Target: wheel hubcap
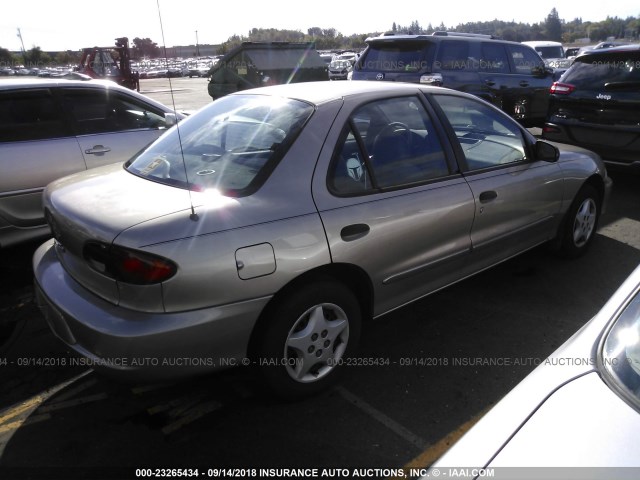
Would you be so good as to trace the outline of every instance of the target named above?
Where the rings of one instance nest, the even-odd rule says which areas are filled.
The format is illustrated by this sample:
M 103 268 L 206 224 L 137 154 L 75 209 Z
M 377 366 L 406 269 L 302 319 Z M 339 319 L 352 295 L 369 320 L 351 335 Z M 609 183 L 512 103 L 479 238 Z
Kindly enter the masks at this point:
M 582 247 L 587 244 L 593 233 L 595 226 L 597 208 L 594 199 L 588 198 L 583 201 L 578 210 L 574 221 L 573 236 L 573 240 L 576 247 Z
M 284 355 L 285 368 L 290 376 L 298 382 L 305 383 L 316 381 L 323 377 L 340 364 L 347 346 L 349 335 L 349 325 L 347 316 L 341 308 L 334 304 L 325 303 L 312 307 L 299 317 L 290 331 L 286 341 Z

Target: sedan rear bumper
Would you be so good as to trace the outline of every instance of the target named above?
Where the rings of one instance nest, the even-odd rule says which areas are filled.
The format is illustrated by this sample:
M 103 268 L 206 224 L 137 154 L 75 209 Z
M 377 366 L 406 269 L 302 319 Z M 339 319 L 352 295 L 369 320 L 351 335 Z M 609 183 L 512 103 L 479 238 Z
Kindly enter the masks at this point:
M 151 313 L 130 310 L 105 301 L 87 290 L 78 283 L 64 270 L 55 253 L 53 239 L 44 244 L 35 252 L 33 260 L 38 305 L 55 335 L 86 359 L 85 365 L 131 380 L 142 381 L 177 378 L 238 365 L 248 365 L 247 350 L 251 333 L 260 313 L 271 297 L 267 297 L 203 309 L 172 313 Z

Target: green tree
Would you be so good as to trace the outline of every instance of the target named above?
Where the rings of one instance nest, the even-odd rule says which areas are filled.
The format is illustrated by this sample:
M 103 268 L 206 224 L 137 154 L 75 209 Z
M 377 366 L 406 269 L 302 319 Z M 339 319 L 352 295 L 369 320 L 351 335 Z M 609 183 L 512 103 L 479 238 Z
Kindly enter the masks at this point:
M 149 37 L 142 39 L 136 36 L 131 43 L 133 43 L 131 55 L 133 59 L 140 59 L 144 57 L 153 58 L 159 57 L 162 53 L 156 42 L 153 42 Z
M 560 42 L 562 39 L 562 25 L 556 8 L 553 8 L 547 17 L 544 23 L 543 31 L 545 36 L 547 40 L 556 41 Z
M 42 51 L 40 47 L 35 46 L 27 52 L 25 54 L 26 61 L 28 66 L 42 68 L 47 64 L 51 62 L 49 55 Z
M 0 47 L 0 66 L 7 66 L 13 63 L 13 56 L 9 50 L 4 48 Z

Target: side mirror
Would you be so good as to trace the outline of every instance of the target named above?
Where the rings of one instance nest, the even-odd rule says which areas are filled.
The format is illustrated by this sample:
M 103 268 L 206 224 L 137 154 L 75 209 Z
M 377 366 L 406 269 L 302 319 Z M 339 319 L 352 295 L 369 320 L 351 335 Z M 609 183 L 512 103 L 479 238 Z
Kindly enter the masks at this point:
M 165 113 L 164 115 L 166 127 L 168 128 L 176 124 L 177 124 L 177 115 L 174 113 Z
M 548 67 L 541 65 L 539 66 L 532 67 L 531 72 L 533 76 L 543 78 L 550 74 Z M 553 70 L 551 68 L 551 74 Z
M 557 161 L 559 158 L 559 150 L 554 146 L 546 142 L 541 140 L 537 140 L 534 147 L 535 159 L 540 160 L 552 163 Z

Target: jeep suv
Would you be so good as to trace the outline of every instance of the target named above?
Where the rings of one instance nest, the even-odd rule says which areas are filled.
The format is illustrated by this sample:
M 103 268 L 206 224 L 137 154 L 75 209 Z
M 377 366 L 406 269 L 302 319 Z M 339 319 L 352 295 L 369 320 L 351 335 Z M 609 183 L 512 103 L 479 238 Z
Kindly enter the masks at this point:
M 640 170 L 640 44 L 605 49 L 591 50 L 577 57 L 572 65 L 558 82 L 554 83 L 551 89 L 548 119 L 542 131 L 543 138 L 554 141 L 577 145 L 595 151 L 611 166 L 631 167 L 635 172 Z
M 377 37 L 371 37 L 366 40 L 367 47 L 355 66 L 352 80 L 380 80 L 410 82 L 443 86 L 477 95 L 502 109 L 526 126 L 542 125 L 546 117 L 548 102 L 549 89 L 553 81 L 551 70 L 546 68 L 543 60 L 533 48 L 519 43 L 500 40 L 488 35 L 466 34 L 447 32 L 436 32 L 431 35 L 401 35 L 387 34 Z

